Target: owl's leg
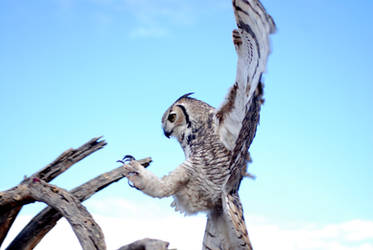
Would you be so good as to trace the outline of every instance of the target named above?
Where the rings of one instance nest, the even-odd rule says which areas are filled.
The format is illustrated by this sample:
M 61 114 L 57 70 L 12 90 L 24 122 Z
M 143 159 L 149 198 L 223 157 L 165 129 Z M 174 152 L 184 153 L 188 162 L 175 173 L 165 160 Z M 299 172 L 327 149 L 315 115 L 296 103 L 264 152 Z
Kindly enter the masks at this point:
M 170 196 L 174 194 L 182 188 L 188 181 L 189 177 L 182 164 L 168 175 L 161 178 L 161 179 L 148 170 L 144 168 L 141 164 L 133 160 L 123 167 L 127 170 L 125 175 L 134 187 L 151 196 L 159 198 Z

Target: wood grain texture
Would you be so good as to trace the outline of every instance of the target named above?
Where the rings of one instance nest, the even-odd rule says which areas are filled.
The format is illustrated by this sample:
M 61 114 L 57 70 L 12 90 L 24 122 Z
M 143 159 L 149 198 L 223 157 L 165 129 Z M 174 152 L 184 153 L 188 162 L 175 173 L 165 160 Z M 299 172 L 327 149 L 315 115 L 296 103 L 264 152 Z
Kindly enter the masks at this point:
M 25 249 L 33 249 L 54 226 L 63 215 L 52 207 L 46 207 L 30 221 L 10 244 L 7 248 L 7 250 Z M 79 186 L 69 192 L 80 201 L 84 201 L 100 190 L 113 183 L 122 179 L 126 173 L 125 166 L 121 166 L 108 172 L 102 174 Z M 152 159 L 150 157 L 143 159 L 137 161 L 145 167 L 149 166 Z
M 38 201 L 44 202 L 55 209 L 64 216 L 71 226 L 81 245 L 83 250 L 102 250 L 106 249 L 104 235 L 100 227 L 87 210 L 80 202 L 77 198 L 67 191 L 54 185 L 52 185 L 40 179 L 30 178 L 27 182 L 27 188 L 32 198 Z
M 94 152 L 102 148 L 106 145 L 106 142 L 99 137 L 95 137 L 76 149 L 70 149 L 64 152 L 51 163 L 39 171 L 32 176 L 48 182 L 52 180 L 59 175 L 64 172 L 77 162 L 83 159 Z M 30 197 L 24 197 L 23 199 L 19 199 L 19 194 L 15 196 L 15 193 L 21 193 L 21 191 L 23 181 L 20 185 L 9 190 L 4 192 L 0 192 L 0 246 L 1 246 L 10 228 L 18 214 L 22 206 L 33 201 Z

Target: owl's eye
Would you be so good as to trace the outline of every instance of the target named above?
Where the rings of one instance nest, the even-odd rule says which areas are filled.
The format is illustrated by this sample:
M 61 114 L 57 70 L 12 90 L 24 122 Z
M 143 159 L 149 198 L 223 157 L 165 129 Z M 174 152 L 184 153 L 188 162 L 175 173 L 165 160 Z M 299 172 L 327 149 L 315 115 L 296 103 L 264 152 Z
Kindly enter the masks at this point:
M 167 119 L 168 119 L 168 122 L 169 120 L 172 124 L 174 122 L 176 118 L 176 114 L 172 113 L 174 114 L 170 114 Z

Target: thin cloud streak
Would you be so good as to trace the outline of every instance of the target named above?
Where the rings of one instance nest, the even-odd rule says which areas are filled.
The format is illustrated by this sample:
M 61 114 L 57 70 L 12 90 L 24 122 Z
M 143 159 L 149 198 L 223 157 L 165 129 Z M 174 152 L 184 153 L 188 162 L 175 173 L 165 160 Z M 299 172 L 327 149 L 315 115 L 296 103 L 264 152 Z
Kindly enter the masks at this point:
M 194 15 L 193 12 L 186 2 L 175 1 L 171 0 L 163 0 L 155 2 L 150 0 L 123 0 L 123 7 L 132 15 L 136 21 L 136 26 L 131 30 L 129 34 L 131 38 L 146 37 L 153 37 L 157 38 L 167 36 L 175 26 L 184 26 L 193 23 L 194 19 Z
M 167 36 L 167 35 L 169 32 L 170 31 L 165 28 L 161 27 L 139 27 L 132 29 L 129 34 L 130 38 L 151 38 L 149 37 L 155 38 L 159 38 Z
M 147 0 L 124 0 L 116 1 L 90 0 L 93 2 L 102 6 L 109 7 L 117 12 L 126 13 L 133 17 L 135 23 L 133 28 L 129 32 L 129 36 L 132 38 L 147 38 L 152 37 L 156 38 L 168 36 L 170 34 L 175 30 L 187 26 L 194 25 L 203 15 L 210 14 L 215 11 L 226 11 L 228 8 L 231 12 L 231 4 L 221 0 L 217 1 L 213 1 L 209 0 L 204 2 L 194 1 L 162 0 L 157 1 Z
M 125 16 L 131 20 L 130 28 L 126 27 L 127 35 L 131 38 L 159 38 L 168 36 L 178 29 L 196 24 L 205 16 L 217 11 L 231 11 L 231 3 L 220 0 L 216 1 L 208 0 L 204 2 L 194 1 L 161 0 L 157 1 L 147 0 L 89 0 L 88 3 L 101 11 L 91 14 L 96 18 L 96 22 L 104 26 L 118 21 L 118 17 Z M 58 8 L 64 12 L 72 12 L 82 7 L 79 3 L 71 0 L 54 0 Z

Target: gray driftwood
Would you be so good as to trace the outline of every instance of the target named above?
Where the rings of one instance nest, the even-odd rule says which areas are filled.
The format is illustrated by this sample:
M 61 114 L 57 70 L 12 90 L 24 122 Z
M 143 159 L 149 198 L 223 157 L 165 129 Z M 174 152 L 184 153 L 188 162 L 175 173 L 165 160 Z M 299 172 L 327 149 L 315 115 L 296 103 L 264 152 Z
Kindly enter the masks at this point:
M 6 191 L 0 193 L 0 246 L 22 206 L 35 201 L 45 202 L 48 206 L 31 220 L 28 224 L 18 235 L 6 249 L 33 249 L 40 241 L 56 224 L 61 217 L 65 217 L 70 224 L 76 235 L 83 249 L 97 249 L 104 250 L 106 247 L 103 234 L 99 226 L 81 203 L 100 190 L 124 177 L 126 169 L 124 165 L 100 175 L 68 192 L 64 189 L 48 183 L 57 176 L 67 170 L 70 166 L 106 145 L 105 141 L 100 141 L 98 136 L 77 149 L 70 149 L 61 154 L 57 159 L 47 166 L 30 177 L 25 179 L 17 186 Z M 144 239 L 130 244 L 121 248 L 121 250 L 130 249 L 148 249 L 159 250 L 168 249 L 168 242 L 151 239 Z M 151 158 L 139 159 L 139 163 L 146 167 L 150 164 Z
M 169 243 L 164 241 L 154 239 L 146 238 L 145 239 L 139 240 L 132 243 L 124 246 L 118 249 L 119 250 L 168 250 Z
M 34 248 L 47 233 L 55 226 L 58 221 L 62 216 L 62 214 L 52 207 L 48 207 L 44 209 L 29 222 L 11 243 L 7 248 L 7 250 L 25 249 L 30 249 Z M 77 187 L 70 191 L 78 200 L 82 202 L 90 197 L 95 193 L 99 191 L 112 183 L 117 181 L 124 177 L 125 168 L 121 166 L 113 170 L 100 175 L 89 181 Z M 138 160 L 144 167 L 148 166 L 152 160 L 149 157 L 144 159 Z
M 100 149 L 106 145 L 105 140 L 99 141 L 100 137 L 92 139 L 77 149 L 70 149 L 61 154 L 57 159 L 33 175 L 33 177 L 49 182 L 57 176 L 65 171 L 74 164 L 92 153 Z M 7 200 L 3 197 L 11 190 L 4 192 L 0 192 L 0 246 L 1 246 L 9 230 L 22 206 L 23 205 L 33 201 L 31 200 L 17 200 L 18 195 L 14 197 L 14 199 Z
M 103 232 L 99 226 L 94 220 L 90 214 L 77 198 L 67 191 L 58 187 L 47 183 L 41 179 L 33 178 L 29 178 L 24 185 L 28 193 L 27 195 L 38 201 L 44 202 L 55 209 L 65 217 L 70 224 L 80 243 L 83 249 L 89 249 L 93 250 L 106 249 Z

